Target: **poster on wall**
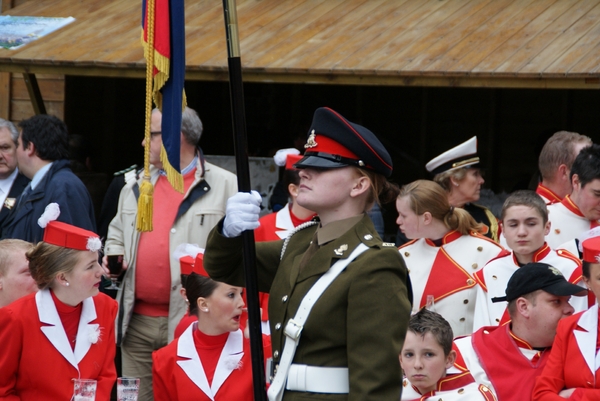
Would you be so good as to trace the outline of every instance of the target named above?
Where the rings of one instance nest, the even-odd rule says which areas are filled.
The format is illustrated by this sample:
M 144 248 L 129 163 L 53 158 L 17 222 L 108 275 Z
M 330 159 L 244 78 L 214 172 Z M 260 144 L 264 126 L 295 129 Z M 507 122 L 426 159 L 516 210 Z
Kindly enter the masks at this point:
M 63 18 L 55 17 L 11 16 L 4 15 L 0 17 L 0 48 L 15 50 L 33 41 L 67 25 L 76 19 L 72 17 Z

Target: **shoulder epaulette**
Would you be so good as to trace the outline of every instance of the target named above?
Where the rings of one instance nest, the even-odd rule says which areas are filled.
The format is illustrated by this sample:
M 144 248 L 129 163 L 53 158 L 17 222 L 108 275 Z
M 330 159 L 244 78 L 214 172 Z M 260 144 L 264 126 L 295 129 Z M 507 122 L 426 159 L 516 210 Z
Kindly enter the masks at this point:
M 130 171 L 137 169 L 137 164 L 135 164 L 125 169 L 116 172 L 112 175 L 117 176 L 122 175 Z
M 563 257 L 569 259 L 573 261 L 578 265 L 581 265 L 581 260 L 576 256 L 572 254 L 572 253 L 565 249 L 557 249 L 556 252 L 558 256 Z

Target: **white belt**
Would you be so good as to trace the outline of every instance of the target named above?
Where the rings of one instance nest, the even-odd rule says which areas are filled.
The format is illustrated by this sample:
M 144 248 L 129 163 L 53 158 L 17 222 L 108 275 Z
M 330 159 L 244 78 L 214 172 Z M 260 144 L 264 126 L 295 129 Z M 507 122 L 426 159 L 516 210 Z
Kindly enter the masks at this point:
M 288 376 L 303 327 L 314 304 L 333 281 L 349 264 L 361 254 L 370 248 L 364 244 L 360 243 L 349 256 L 347 259 L 341 259 L 334 263 L 327 272 L 323 274 L 311 288 L 303 298 L 297 311 L 293 319 L 289 319 L 284 330 L 285 336 L 285 341 L 277 372 L 267 392 L 269 401 L 281 401 L 283 397 L 283 392 Z
M 287 390 L 298 391 L 321 393 L 346 394 L 349 392 L 349 375 L 348 368 L 344 367 L 320 367 L 296 364 L 292 364 L 289 370 L 286 387 Z

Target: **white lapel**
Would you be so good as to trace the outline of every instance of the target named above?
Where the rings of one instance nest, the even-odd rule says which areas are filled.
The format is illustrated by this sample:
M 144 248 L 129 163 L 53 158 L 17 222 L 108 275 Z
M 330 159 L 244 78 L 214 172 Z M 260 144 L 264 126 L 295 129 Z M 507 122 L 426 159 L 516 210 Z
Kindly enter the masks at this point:
M 215 401 L 203 367 L 195 347 L 193 337 L 193 332 L 197 327 L 197 321 L 187 328 L 178 341 L 177 353 L 178 357 L 187 358 L 189 359 L 177 361 L 177 363 L 190 379 L 199 388 L 212 400 Z
M 242 332 L 239 328 L 238 330 L 230 333 L 226 343 L 222 351 L 216 368 L 211 387 L 214 395 L 216 394 L 221 386 L 232 372 L 239 367 L 239 363 L 244 354 L 243 351 L 243 336 Z
M 289 207 L 289 203 L 276 213 L 275 229 L 276 228 L 275 234 L 281 239 L 285 239 L 290 233 L 294 228 L 290 213 Z
M 35 298 L 38 311 L 38 315 L 41 323 L 50 325 L 48 326 L 41 326 L 41 330 L 51 343 L 68 362 L 78 370 L 77 362 L 61 321 L 49 290 L 45 289 L 37 292 Z
M 193 323 L 181 336 L 178 342 L 177 353 L 178 357 L 189 358 L 186 360 L 181 360 L 176 362 L 186 374 L 210 399 L 214 401 L 214 397 L 227 378 L 237 367 L 243 355 L 243 335 L 241 330 L 234 331 L 229 334 L 227 341 L 222 351 L 218 362 L 216 368 L 212 382 L 212 386 L 209 386 L 205 372 L 195 347 L 193 337 L 193 332 L 197 327 L 197 323 Z
M 582 356 L 585 360 L 588 367 L 593 376 L 595 374 L 596 368 L 600 366 L 598 355 L 596 355 L 596 342 L 598 318 L 598 305 L 596 304 L 582 314 L 578 321 L 578 326 L 584 330 L 574 329 L 574 335 Z
M 79 323 L 74 352 L 77 363 L 81 361 L 88 351 L 92 344 L 92 336 L 94 336 L 96 341 L 100 341 L 100 337 L 95 335 L 96 331 L 99 330 L 99 324 L 91 324 L 89 323 L 97 318 L 94 300 L 90 297 L 83 301 L 82 310 Z

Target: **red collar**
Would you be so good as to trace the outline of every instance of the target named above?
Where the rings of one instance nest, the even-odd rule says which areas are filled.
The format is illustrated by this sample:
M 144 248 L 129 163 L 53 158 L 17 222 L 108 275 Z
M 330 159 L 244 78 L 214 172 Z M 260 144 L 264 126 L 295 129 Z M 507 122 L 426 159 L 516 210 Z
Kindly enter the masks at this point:
M 515 335 L 509 327 L 508 329 L 508 333 L 510 336 L 515 342 L 518 347 L 526 349 L 533 350 L 533 347 L 524 340 Z
M 548 243 L 544 243 L 542 247 L 540 248 L 534 253 L 532 262 L 536 263 L 541 261 L 551 252 L 551 248 L 546 244 Z M 516 266 L 519 266 L 519 263 L 513 250 L 512 258 Z
M 539 183 L 536 189 L 536 193 L 544 197 L 549 200 L 549 204 L 551 204 L 558 203 L 562 201 L 562 200 L 563 199 L 550 189 L 542 184 L 543 183 Z
M 576 204 L 571 200 L 570 195 L 567 195 L 561 202 L 567 209 L 578 216 L 582 217 L 586 217 L 584 215 Z
M 456 240 L 462 236 L 462 234 L 456 230 L 452 230 L 442 237 L 442 245 L 445 245 L 450 243 Z M 425 240 L 428 245 L 436 247 L 438 246 L 430 239 L 425 238 Z

